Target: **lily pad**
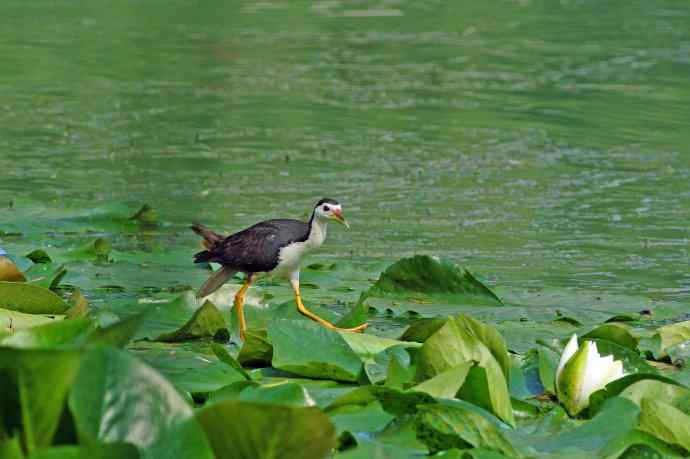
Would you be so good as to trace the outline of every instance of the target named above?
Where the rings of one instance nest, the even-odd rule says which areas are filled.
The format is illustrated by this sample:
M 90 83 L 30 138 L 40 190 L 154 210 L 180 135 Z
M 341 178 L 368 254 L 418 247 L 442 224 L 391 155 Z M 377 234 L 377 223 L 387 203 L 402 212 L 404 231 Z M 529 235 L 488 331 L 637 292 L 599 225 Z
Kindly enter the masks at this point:
M 473 366 L 473 362 L 466 362 L 436 375 L 433 377 L 411 388 L 411 391 L 426 393 L 434 397 L 453 399 L 465 382 L 468 373 Z
M 303 406 L 312 406 L 316 404 L 307 391 L 302 385 L 285 380 L 284 381 L 261 384 L 253 382 L 241 381 L 219 389 L 210 394 L 209 403 L 214 403 L 223 400 L 237 400 L 276 405 Z
M 206 301 L 181 328 L 175 331 L 159 335 L 155 340 L 163 342 L 178 342 L 207 337 L 214 337 L 220 331 L 226 329 L 226 325 L 222 315 L 212 302 Z
M 145 450 L 153 447 L 175 430 L 176 425 L 192 417 L 192 408 L 170 383 L 155 370 L 126 352 L 112 348 L 95 347 L 83 354 L 81 368 L 70 391 L 69 405 L 76 427 L 80 442 L 128 442 Z M 203 442 L 203 434 L 198 427 L 184 431 L 190 443 Z M 182 443 L 178 444 L 182 449 L 176 451 L 168 450 L 169 456 L 186 457 Z
M 80 247 L 65 253 L 65 257 L 74 260 L 87 260 L 101 262 L 108 262 L 111 249 L 111 244 L 107 239 L 101 238 L 97 238 L 97 239 L 89 241 L 84 244 Z
M 48 263 L 52 262 L 51 258 L 45 250 L 41 249 L 35 249 L 24 256 L 33 262 L 37 264 Z
M 67 270 L 65 266 L 60 264 L 50 262 L 50 263 L 33 264 L 26 272 L 27 281 L 39 286 L 53 290 L 57 288 L 62 280 L 67 275 Z
M 65 317 L 64 315 L 48 314 L 28 314 L 12 310 L 0 309 L 0 336 L 13 334 L 19 330 L 21 330 L 58 321 L 62 321 Z
M 690 417 L 672 405 L 662 400 L 657 399 L 643 398 L 641 404 L 642 411 L 639 423 L 640 429 L 651 434 L 656 437 L 671 444 L 680 446 L 686 451 L 690 451 Z
M 620 323 L 605 323 L 582 335 L 582 339 L 599 339 L 608 341 L 629 349 L 636 352 L 638 341 L 632 334 L 628 326 Z
M 477 322 L 467 317 L 452 318 L 425 342 L 417 354 L 417 380 L 422 381 L 459 365 L 470 362 L 478 364 L 470 370 L 467 379 L 458 396 L 486 408 L 510 424 L 514 423 L 507 379 L 510 369 L 510 364 L 505 346 L 497 332 L 486 325 Z M 504 368 L 501 362 L 506 362 L 508 366 Z
M 215 343 L 212 346 L 212 350 L 218 359 L 228 365 L 235 370 L 241 374 L 247 380 L 252 380 L 251 376 L 244 370 L 239 362 L 234 358 L 230 354 L 225 348 L 219 344 Z
M 72 385 L 80 365 L 80 353 L 75 351 L 35 350 L 0 348 L 0 410 L 3 415 L 2 428 L 9 432 L 19 432 L 24 450 L 30 454 L 38 448 L 50 446 L 59 425 L 68 391 Z
M 335 428 L 327 416 L 317 408 L 284 406 L 250 402 L 228 400 L 216 403 L 198 412 L 196 416 L 205 431 L 216 457 L 228 459 L 292 459 L 298 457 L 302 459 L 322 459 L 328 456 L 336 444 Z
M 326 407 L 326 411 L 330 412 L 343 406 L 352 405 L 365 406 L 375 401 L 379 401 L 384 409 L 391 414 L 398 416 L 413 414 L 417 412 L 417 406 L 436 402 L 435 398 L 425 392 L 403 391 L 383 386 L 370 385 L 360 387 L 340 396 Z
M 245 340 L 239 353 L 237 359 L 240 364 L 250 366 L 270 366 L 273 356 L 273 346 L 268 338 L 268 333 L 266 329 L 255 330 L 249 329 L 246 333 Z
M 504 303 L 487 287 L 469 272 L 447 261 L 424 255 L 417 255 L 413 257 L 401 259 L 387 268 L 372 287 L 364 294 L 363 299 L 377 297 L 408 300 L 413 299 L 443 301 L 454 302 L 460 306 L 464 304 L 478 304 L 499 306 Z
M 592 415 L 598 412 L 601 407 L 606 400 L 612 397 L 620 395 L 631 400 L 639 405 L 644 397 L 660 398 L 666 400 L 671 400 L 677 398 L 685 398 L 690 396 L 690 392 L 680 384 L 669 378 L 655 373 L 635 373 L 628 374 L 608 384 L 602 389 L 593 393 L 590 397 L 590 401 L 588 412 Z
M 518 453 L 507 438 L 503 435 L 499 428 L 485 417 L 470 409 L 465 404 L 441 405 L 437 404 L 420 407 L 416 426 L 418 438 L 427 445 L 431 453 L 452 448 L 459 448 L 478 447 L 496 451 L 511 457 L 517 457 Z
M 0 345 L 16 348 L 53 348 L 70 343 L 74 343 L 78 338 L 85 335 L 91 327 L 91 322 L 86 319 L 76 319 L 72 320 L 62 320 L 21 330 L 1 340 Z
M 93 331 L 88 338 L 89 344 L 100 344 L 118 347 L 125 347 L 135 335 L 141 326 L 144 316 L 143 314 L 136 314 L 119 321 Z
M 27 459 L 126 459 L 137 459 L 141 456 L 135 446 L 124 443 L 112 443 L 108 444 L 101 444 L 85 446 L 59 446 L 38 450 Z
M 657 329 L 653 336 L 641 339 L 640 342 L 640 351 L 648 351 L 652 354 L 654 358 L 659 359 L 663 358 L 667 356 L 667 350 L 672 347 L 684 342 L 690 341 L 690 320 L 669 325 L 663 326 Z
M 0 308 L 12 310 L 32 314 L 63 314 L 69 309 L 69 305 L 54 293 L 48 289 L 27 283 L 0 282 Z
M 268 330 L 268 336 L 273 345 L 273 356 L 272 361 L 273 367 L 299 375 L 310 377 L 354 382 L 358 380 L 362 371 L 362 361 L 339 333 L 311 322 L 294 320 L 277 320 L 270 324 Z

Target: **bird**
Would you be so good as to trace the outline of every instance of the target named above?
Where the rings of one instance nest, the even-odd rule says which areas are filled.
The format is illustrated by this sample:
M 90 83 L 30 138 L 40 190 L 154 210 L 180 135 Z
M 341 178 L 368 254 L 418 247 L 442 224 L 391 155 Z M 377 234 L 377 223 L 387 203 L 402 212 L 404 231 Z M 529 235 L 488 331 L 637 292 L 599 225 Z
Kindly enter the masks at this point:
M 206 249 L 197 253 L 193 256 L 195 264 L 213 262 L 221 265 L 198 290 L 196 298 L 202 298 L 216 291 L 234 275 L 238 272 L 244 273 L 244 283 L 234 297 L 234 305 L 239 325 L 240 339 L 245 340 L 247 327 L 243 310 L 246 293 L 257 276 L 263 274 L 288 278 L 294 292 L 296 306 L 299 313 L 329 329 L 354 332 L 361 332 L 367 327 L 367 323 L 351 328 L 341 328 L 315 314 L 306 308 L 302 300 L 300 290 L 300 266 L 305 257 L 323 244 L 326 238 L 328 223 L 332 220 L 350 228 L 343 215 L 341 206 L 335 199 L 323 198 L 318 201 L 314 207 L 308 222 L 291 219 L 273 219 L 262 221 L 228 236 L 224 236 L 196 222 L 190 227 L 196 234 L 202 237 L 202 243 Z

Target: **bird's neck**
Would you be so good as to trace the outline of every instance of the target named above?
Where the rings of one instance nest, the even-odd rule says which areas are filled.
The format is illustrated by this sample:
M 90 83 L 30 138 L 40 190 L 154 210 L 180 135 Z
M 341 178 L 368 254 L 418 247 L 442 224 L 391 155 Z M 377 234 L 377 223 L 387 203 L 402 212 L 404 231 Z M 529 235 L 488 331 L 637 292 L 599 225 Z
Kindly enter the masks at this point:
M 312 248 L 317 248 L 322 245 L 326 238 L 327 230 L 327 226 L 328 222 L 319 218 L 312 214 L 309 224 L 310 228 L 308 238 L 306 242 Z

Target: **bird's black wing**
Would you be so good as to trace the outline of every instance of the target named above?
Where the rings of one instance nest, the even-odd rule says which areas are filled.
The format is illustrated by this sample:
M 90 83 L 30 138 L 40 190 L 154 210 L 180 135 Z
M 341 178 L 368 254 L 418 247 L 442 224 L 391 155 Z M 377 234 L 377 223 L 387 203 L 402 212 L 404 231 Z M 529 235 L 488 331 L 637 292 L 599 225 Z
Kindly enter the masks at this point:
M 309 224 L 298 220 L 276 219 L 261 222 L 227 237 L 209 251 L 209 260 L 239 271 L 248 272 L 265 272 L 273 270 L 278 265 L 280 250 L 285 246 L 295 242 L 302 242 L 307 240 L 310 229 Z

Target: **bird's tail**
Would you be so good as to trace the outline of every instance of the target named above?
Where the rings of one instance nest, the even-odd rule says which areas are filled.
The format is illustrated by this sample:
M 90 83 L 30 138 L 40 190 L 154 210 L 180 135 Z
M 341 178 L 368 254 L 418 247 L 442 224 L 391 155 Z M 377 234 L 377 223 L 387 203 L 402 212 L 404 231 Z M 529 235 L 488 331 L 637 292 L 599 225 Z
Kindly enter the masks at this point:
M 203 242 L 204 246 L 208 249 L 212 249 L 215 245 L 219 243 L 225 239 L 223 236 L 202 225 L 198 223 L 194 223 L 191 228 L 195 233 L 203 238 Z
M 197 298 L 202 298 L 209 295 L 217 290 L 237 272 L 224 266 L 222 266 L 219 270 L 215 271 L 200 288 L 196 295 Z

